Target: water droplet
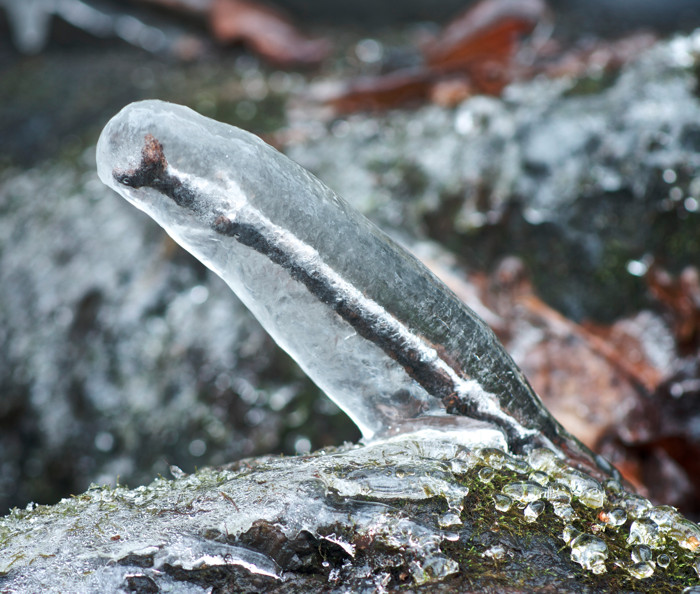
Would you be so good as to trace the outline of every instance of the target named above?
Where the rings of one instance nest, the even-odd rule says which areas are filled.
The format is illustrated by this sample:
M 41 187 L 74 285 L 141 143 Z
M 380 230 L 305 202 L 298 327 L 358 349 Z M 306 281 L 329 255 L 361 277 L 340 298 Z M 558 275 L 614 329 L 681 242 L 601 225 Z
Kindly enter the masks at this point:
M 675 523 L 683 519 L 683 517 L 673 506 L 661 505 L 652 508 L 645 513 L 645 517 L 653 521 L 663 530 L 669 528 Z
M 503 494 L 497 493 L 493 495 L 495 507 L 498 511 L 507 512 L 511 507 L 513 502 L 512 498 Z
M 545 472 L 553 472 L 559 467 L 557 456 L 550 450 L 543 448 L 539 448 L 532 451 L 528 456 L 528 462 L 533 469 Z
M 305 436 L 298 436 L 294 442 L 294 448 L 296 453 L 302 455 L 310 453 L 312 445 L 310 439 Z
M 355 48 L 356 55 L 363 63 L 374 63 L 379 62 L 382 58 L 384 49 L 382 44 L 376 40 L 369 37 L 358 42 Z
M 179 479 L 183 478 L 187 475 L 186 474 L 182 469 L 175 465 L 170 465 L 169 469 L 171 474 L 175 479 Z
M 540 499 L 545 495 L 545 488 L 538 484 L 530 481 L 525 481 L 523 482 L 516 482 L 507 484 L 503 487 L 502 492 L 510 497 L 514 500 L 527 503 Z
M 677 175 L 675 171 L 671 169 L 665 169 L 662 174 L 663 179 L 667 184 L 671 184 L 675 183 L 677 179 Z
M 623 492 L 623 488 L 620 481 L 614 479 L 610 479 L 605 482 L 605 488 L 613 493 L 618 494 Z
M 576 514 L 573 508 L 570 503 L 554 501 L 552 502 L 553 510 L 556 516 L 565 521 L 570 522 L 576 519 Z
M 504 462 L 504 466 L 509 469 L 517 473 L 521 474 L 525 474 L 530 473 L 532 469 L 528 463 L 524 460 L 519 458 L 511 457 L 507 457 Z
M 630 528 L 630 533 L 627 539 L 627 543 L 632 545 L 637 544 L 644 544 L 656 548 L 659 543 L 659 529 L 656 523 L 648 519 L 643 518 L 634 521 Z
M 188 450 L 191 455 L 195 457 L 200 457 L 206 453 L 207 445 L 205 441 L 200 439 L 193 439 L 188 446 Z
M 582 534 L 578 529 L 573 526 L 569 524 L 563 528 L 562 539 L 568 544 L 575 538 Z
M 671 524 L 665 531 L 667 536 L 677 541 L 680 546 L 691 551 L 697 551 L 700 547 L 700 526 L 691 521 L 681 517 Z
M 648 562 L 640 562 L 634 564 L 628 568 L 628 572 L 634 577 L 638 579 L 643 579 L 648 578 L 652 576 L 654 572 L 654 568 L 653 564 L 647 561 Z
M 587 534 L 581 534 L 573 539 L 570 544 L 571 548 L 571 560 L 578 563 L 585 569 L 591 570 L 593 573 L 598 574 L 604 573 L 606 569 L 604 562 L 607 558 L 608 554 L 607 546 L 604 541 L 597 537 Z
M 653 505 L 646 499 L 638 495 L 629 494 L 620 500 L 619 504 L 628 514 L 631 518 L 641 518 Z
M 598 517 L 603 522 L 608 525 L 613 527 L 617 527 L 622 525 L 626 522 L 627 518 L 627 514 L 624 509 L 620 508 L 615 508 L 609 511 L 601 510 Z
M 526 521 L 531 523 L 537 520 L 537 519 L 544 510 L 545 508 L 545 504 L 543 500 L 538 500 L 530 503 L 526 506 L 523 513 Z
M 440 527 L 444 528 L 454 526 L 458 526 L 463 525 L 459 514 L 452 512 L 447 512 L 441 516 L 438 520 Z
M 484 552 L 482 556 L 489 557 L 498 560 L 502 559 L 505 555 L 506 551 L 504 547 L 500 545 L 495 545 L 491 547 Z
M 206 286 L 202 285 L 197 285 L 191 289 L 189 293 L 189 297 L 192 303 L 196 305 L 200 305 L 206 302 L 209 296 L 209 290 Z
M 417 561 L 411 562 L 410 570 L 413 578 L 418 585 L 434 580 L 440 580 L 450 575 L 458 572 L 459 566 L 454 560 L 440 555 L 435 555 L 426 559 L 421 565 Z
M 470 470 L 471 466 L 468 461 L 459 459 L 455 459 L 450 461 L 450 465 L 451 471 L 455 474 L 459 475 L 462 474 L 466 474 Z
M 670 565 L 671 561 L 671 560 L 670 556 L 664 553 L 663 553 L 659 555 L 658 556 L 656 562 L 658 566 L 665 569 L 666 568 Z
M 494 469 L 501 469 L 503 465 L 506 455 L 504 451 L 494 448 L 485 448 L 480 451 L 480 456 L 483 462 L 488 466 Z
M 481 481 L 487 483 L 491 481 L 494 476 L 495 472 L 493 468 L 487 466 L 480 469 L 478 473 L 478 476 Z
M 561 484 L 555 483 L 547 488 L 546 493 L 546 499 L 552 502 L 566 503 L 570 502 L 572 497 L 571 492 L 566 486 Z
M 575 469 L 567 469 L 558 473 L 558 481 L 568 487 L 573 495 L 579 498 L 580 502 L 593 509 L 602 507 L 605 501 L 605 492 L 600 483 L 591 477 L 580 471 Z
M 545 473 L 540 471 L 536 471 L 529 474 L 529 480 L 537 483 L 545 487 L 549 482 L 549 476 Z
M 632 549 L 631 558 L 634 563 L 639 563 L 643 562 L 650 561 L 652 557 L 652 551 L 648 546 L 644 545 L 637 545 Z
M 632 275 L 637 277 L 641 277 L 645 275 L 648 270 L 648 266 L 646 262 L 642 260 L 631 260 L 627 262 L 626 268 L 628 273 Z
M 99 451 L 104 452 L 108 452 L 113 449 L 114 443 L 114 436 L 110 433 L 105 431 L 101 431 L 96 435 L 94 440 L 95 446 Z

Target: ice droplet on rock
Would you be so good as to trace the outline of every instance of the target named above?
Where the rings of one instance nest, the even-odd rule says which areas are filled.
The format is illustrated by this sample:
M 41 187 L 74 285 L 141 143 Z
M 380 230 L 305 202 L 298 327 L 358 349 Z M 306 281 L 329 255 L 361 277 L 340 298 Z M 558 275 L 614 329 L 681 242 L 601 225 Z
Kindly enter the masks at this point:
M 540 515 L 545 509 L 545 505 L 544 501 L 540 500 L 536 500 L 528 504 L 523 511 L 524 517 L 527 522 L 535 522 Z
M 523 482 L 515 482 L 504 485 L 502 492 L 506 495 L 517 501 L 527 503 L 535 501 L 543 498 L 546 492 L 546 489 L 537 483 L 529 481 Z
M 571 549 L 571 559 L 586 569 L 590 570 L 597 575 L 606 571 L 605 562 L 608 556 L 608 551 L 607 546 L 604 541 L 597 537 L 587 534 L 581 534 L 573 539 L 570 543 Z
M 598 517 L 606 524 L 613 527 L 617 527 L 623 525 L 627 520 L 627 514 L 624 509 L 620 508 L 615 508 L 609 511 L 603 511 Z
M 659 528 L 657 524 L 651 520 L 647 519 L 638 519 L 633 522 L 630 528 L 630 533 L 627 539 L 627 543 L 632 545 L 637 544 L 647 545 L 655 548 L 659 546 Z
M 187 108 L 159 101 L 144 101 L 127 106 L 106 125 L 97 145 L 98 174 L 103 181 L 157 221 L 177 242 L 225 280 L 273 338 L 356 423 L 365 437 L 406 431 L 427 424 L 469 439 L 472 444 L 479 440 L 521 454 L 539 446 L 557 451 L 606 476 L 611 472 L 553 419 L 488 326 L 420 263 L 312 175 L 256 137 L 240 129 L 204 117 Z
M 638 545 L 633 548 L 631 553 L 631 557 L 634 563 L 638 563 L 645 562 L 651 560 L 652 552 L 650 548 L 646 545 Z
M 505 512 L 509 511 L 510 507 L 511 507 L 513 502 L 512 498 L 503 494 L 497 493 L 493 495 L 494 499 L 494 503 L 495 507 L 498 511 Z
M 665 569 L 666 568 L 670 565 L 671 561 L 671 560 L 670 556 L 664 553 L 658 555 L 656 562 L 658 566 Z
M 635 563 L 628 568 L 629 574 L 638 579 L 645 579 L 651 577 L 654 573 L 654 565 L 647 561 Z

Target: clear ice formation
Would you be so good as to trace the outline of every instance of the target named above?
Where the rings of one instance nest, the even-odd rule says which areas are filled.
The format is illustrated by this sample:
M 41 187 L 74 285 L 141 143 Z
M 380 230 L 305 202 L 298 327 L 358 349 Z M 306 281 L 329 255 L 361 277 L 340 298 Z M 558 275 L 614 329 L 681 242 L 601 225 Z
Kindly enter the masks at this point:
M 473 444 L 502 442 L 513 453 L 525 453 L 536 447 L 548 447 L 600 474 L 614 472 L 561 427 L 547 410 L 488 326 L 427 269 L 314 176 L 252 134 L 202 116 L 185 107 L 153 100 L 128 105 L 107 124 L 97 144 L 97 162 L 100 179 L 161 225 L 173 239 L 224 279 L 280 346 L 291 355 L 316 384 L 354 420 L 366 439 L 425 427 L 453 433 L 456 440 Z

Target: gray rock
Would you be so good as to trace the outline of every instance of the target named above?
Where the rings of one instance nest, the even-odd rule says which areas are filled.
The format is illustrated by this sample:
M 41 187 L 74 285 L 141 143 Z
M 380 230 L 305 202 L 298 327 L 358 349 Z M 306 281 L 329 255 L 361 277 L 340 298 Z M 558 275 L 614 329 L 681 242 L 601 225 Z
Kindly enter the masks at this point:
M 98 487 L 52 506 L 29 506 L 0 520 L 0 592 L 243 592 L 272 591 L 383 592 L 409 589 L 435 592 L 466 591 L 535 591 L 582 592 L 676 590 L 698 584 L 700 528 L 670 508 L 652 506 L 642 498 L 625 493 L 615 481 L 602 485 L 557 461 L 549 450 L 536 450 L 526 459 L 492 449 L 469 449 L 441 440 L 438 433 L 427 432 L 300 457 L 250 459 L 230 469 L 205 469 L 189 476 L 174 468 L 175 480 L 160 479 L 137 489 Z

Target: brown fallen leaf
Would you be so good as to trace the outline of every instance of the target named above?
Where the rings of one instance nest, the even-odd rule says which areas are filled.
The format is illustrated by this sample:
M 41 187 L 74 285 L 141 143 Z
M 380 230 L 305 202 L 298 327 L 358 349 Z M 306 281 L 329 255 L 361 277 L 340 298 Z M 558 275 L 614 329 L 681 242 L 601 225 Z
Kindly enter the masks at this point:
M 327 39 L 312 39 L 301 33 L 288 17 L 279 9 L 255 0 L 140 0 L 143 2 L 160 5 L 170 10 L 174 10 L 203 18 L 207 21 L 214 37 L 223 44 L 242 43 L 267 60 L 281 66 L 304 65 L 315 65 L 324 60 L 330 53 L 331 45 Z
M 697 268 L 690 266 L 686 267 L 677 278 L 673 278 L 669 273 L 657 265 L 652 265 L 645 276 L 650 292 L 666 309 L 672 318 L 674 331 L 679 346 L 682 352 L 691 352 L 697 350 L 700 346 L 700 274 Z
M 536 34 L 537 25 L 551 23 L 551 14 L 542 0 L 484 0 L 472 6 L 452 20 L 434 40 L 423 46 L 423 65 L 375 76 L 352 80 L 325 101 L 338 113 L 415 106 L 429 101 L 445 106 L 453 106 L 474 94 L 500 95 L 504 88 L 514 80 L 528 80 L 540 74 L 552 77 L 565 76 L 580 77 L 591 71 L 598 73 L 615 69 L 637 57 L 641 51 L 655 43 L 655 37 L 647 33 L 635 33 L 617 40 L 587 40 L 568 48 L 556 41 Z
M 589 323 L 578 324 L 564 317 L 537 298 L 520 261 L 508 258 L 486 283 L 485 302 L 501 319 L 500 331 L 510 351 L 548 407 L 563 424 L 592 448 L 607 457 L 619 468 L 626 479 L 654 501 L 679 506 L 687 514 L 700 517 L 700 358 L 700 345 L 687 339 L 696 336 L 700 293 L 697 270 L 688 267 L 676 278 L 651 267 L 650 289 L 672 314 L 666 319 L 650 311 L 643 311 L 607 326 Z
M 372 76 L 357 78 L 351 81 L 339 92 L 330 96 L 326 101 L 338 113 L 350 113 L 360 111 L 380 111 L 425 102 L 430 96 L 431 89 L 435 81 L 435 74 L 429 70 L 422 68 L 403 69 L 381 76 Z
M 598 445 L 598 450 L 615 464 L 624 464 L 644 486 L 651 499 L 677 506 L 695 518 L 700 517 L 700 352 L 676 361 L 676 369 L 651 396 L 639 399 L 635 406 L 619 426 L 611 426 Z
M 312 39 L 304 35 L 276 8 L 248 0 L 213 0 L 209 15 L 209 23 L 214 36 L 222 43 L 242 42 L 267 60 L 280 65 L 304 64 L 309 65 L 317 64 L 327 57 L 330 51 L 330 42 L 325 39 Z
M 700 517 L 700 349 L 696 344 L 692 353 L 680 356 L 678 337 L 686 334 L 674 332 L 674 317 L 665 318 L 651 311 L 643 311 L 609 325 L 588 323 L 580 324 L 566 318 L 538 299 L 522 262 L 516 258 L 506 258 L 492 275 L 474 274 L 465 280 L 449 273 L 435 261 L 430 262 L 431 268 L 466 302 L 473 305 L 499 336 L 549 409 L 563 425 L 593 449 L 611 460 L 629 483 L 656 502 L 677 505 L 684 513 Z M 696 295 L 696 275 L 686 271 L 678 279 L 666 275 L 653 281 L 664 303 L 675 304 L 673 311 L 689 314 L 688 297 Z
M 505 334 L 502 329 L 500 336 L 544 402 L 565 427 L 593 448 L 610 425 L 618 424 L 634 406 L 640 394 L 647 394 L 658 386 L 669 370 L 650 355 L 649 350 L 635 330 L 649 314 L 617 322 L 608 330 L 608 338 L 597 334 L 586 327 L 566 318 L 537 297 L 521 262 L 515 258 L 507 258 L 499 267 L 487 284 L 484 300 L 505 322 Z M 609 336 L 616 336 L 616 341 L 609 340 Z
M 459 15 L 444 29 L 437 39 L 425 46 L 424 53 L 424 64 L 413 68 L 394 71 L 384 75 L 360 78 L 349 82 L 345 88 L 327 101 L 339 113 L 367 110 L 380 110 L 420 103 L 432 100 L 446 106 L 453 105 L 475 93 L 497 95 L 512 80 L 511 65 L 518 48 L 521 36 L 530 33 L 547 12 L 543 0 L 483 0 Z
M 484 0 L 467 9 L 452 20 L 435 41 L 426 46 L 424 53 L 428 67 L 441 70 L 482 69 L 493 65 L 497 68 L 507 67 L 518 48 L 520 38 L 532 32 L 535 27 L 547 17 L 547 8 L 542 0 Z

